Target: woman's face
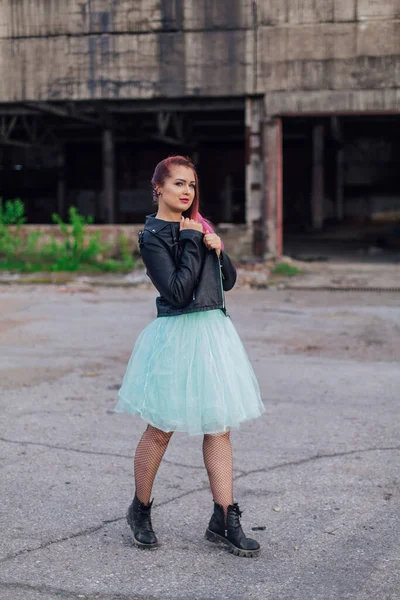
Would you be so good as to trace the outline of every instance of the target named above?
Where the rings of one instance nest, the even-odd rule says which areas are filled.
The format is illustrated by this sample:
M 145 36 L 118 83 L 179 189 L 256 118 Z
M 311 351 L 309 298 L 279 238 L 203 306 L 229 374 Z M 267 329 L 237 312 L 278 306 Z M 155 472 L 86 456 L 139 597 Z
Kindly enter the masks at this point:
M 159 205 L 164 204 L 165 207 L 172 211 L 181 213 L 187 210 L 192 204 L 195 197 L 196 185 L 194 172 L 191 168 L 177 165 L 173 165 L 170 169 L 170 177 L 167 178 L 162 186 L 157 186 L 157 190 L 162 193 L 159 196 Z

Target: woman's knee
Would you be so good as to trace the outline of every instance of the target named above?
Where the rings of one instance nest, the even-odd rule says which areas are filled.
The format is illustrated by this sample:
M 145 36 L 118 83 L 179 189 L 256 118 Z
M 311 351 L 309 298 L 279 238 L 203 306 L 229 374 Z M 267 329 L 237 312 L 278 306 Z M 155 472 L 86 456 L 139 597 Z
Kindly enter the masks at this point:
M 165 432 L 150 425 L 149 424 L 147 429 L 152 439 L 156 444 L 160 446 L 167 446 L 173 434 L 173 432 Z

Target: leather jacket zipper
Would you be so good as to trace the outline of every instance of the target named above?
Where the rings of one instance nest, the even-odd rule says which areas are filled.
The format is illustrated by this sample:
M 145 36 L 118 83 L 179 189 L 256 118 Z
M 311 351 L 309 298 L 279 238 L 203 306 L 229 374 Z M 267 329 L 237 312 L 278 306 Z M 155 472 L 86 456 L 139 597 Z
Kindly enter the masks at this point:
M 192 300 L 194 301 L 196 298 L 196 292 L 199 281 L 199 280 L 197 277 L 195 284 L 195 286 L 193 290 L 193 296 Z
M 218 255 L 217 255 L 219 271 L 220 281 L 222 297 L 222 301 L 223 305 L 222 309 L 226 316 L 227 316 L 225 304 L 225 297 L 223 287 L 223 281 L 222 266 L 219 259 Z

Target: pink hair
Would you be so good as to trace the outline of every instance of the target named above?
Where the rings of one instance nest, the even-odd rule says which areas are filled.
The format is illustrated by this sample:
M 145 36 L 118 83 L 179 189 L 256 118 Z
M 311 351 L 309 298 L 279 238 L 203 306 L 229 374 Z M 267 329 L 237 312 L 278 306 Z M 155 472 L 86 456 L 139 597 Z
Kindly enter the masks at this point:
M 193 170 L 196 184 L 195 189 L 195 194 L 194 199 L 190 207 L 181 214 L 186 218 L 190 218 L 202 224 L 204 233 L 215 233 L 215 232 L 210 222 L 201 215 L 199 211 L 199 192 L 198 177 L 196 169 L 191 159 L 180 155 L 176 155 L 168 157 L 157 164 L 151 181 L 153 188 L 154 198 L 156 199 L 155 189 L 156 185 L 162 185 L 167 178 L 171 176 L 170 167 L 175 166 L 183 166 Z M 224 247 L 222 243 L 222 248 Z

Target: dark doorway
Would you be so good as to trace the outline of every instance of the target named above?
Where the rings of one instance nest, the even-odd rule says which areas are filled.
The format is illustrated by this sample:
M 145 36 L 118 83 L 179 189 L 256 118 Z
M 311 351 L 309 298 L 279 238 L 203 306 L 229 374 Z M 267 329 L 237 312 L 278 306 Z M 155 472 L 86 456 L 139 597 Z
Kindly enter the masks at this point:
M 383 260 L 400 261 L 400 143 L 397 131 L 400 126 L 400 116 L 334 116 L 307 118 L 283 118 L 283 219 L 284 253 L 303 260 L 349 260 L 376 261 Z
M 0 107 L 0 118 L 13 125 L 12 134 L 0 147 L 0 195 L 5 199 L 21 198 L 25 205 L 29 223 L 50 223 L 53 212 L 61 212 L 65 218 L 69 206 L 76 206 L 82 214 L 93 217 L 95 223 L 105 223 L 107 219 L 104 199 L 102 138 L 104 127 L 112 130 L 115 168 L 115 199 L 114 222 L 119 223 L 142 223 L 146 215 L 154 211 L 150 181 L 156 164 L 165 157 L 175 154 L 190 156 L 197 166 L 200 180 L 201 203 L 200 208 L 203 215 L 214 223 L 245 223 L 245 143 L 244 100 L 236 99 L 204 100 L 193 102 L 187 101 L 167 103 L 114 102 L 97 104 L 91 103 L 77 106 L 69 114 L 66 108 L 47 113 L 45 102 L 40 115 L 24 106 L 16 119 L 7 116 L 9 112 L 18 113 L 18 105 Z M 40 131 L 41 144 L 26 134 L 33 130 Z M 64 110 L 66 114 L 64 118 L 58 114 Z M 106 119 L 102 125 L 101 118 L 105 113 Z

